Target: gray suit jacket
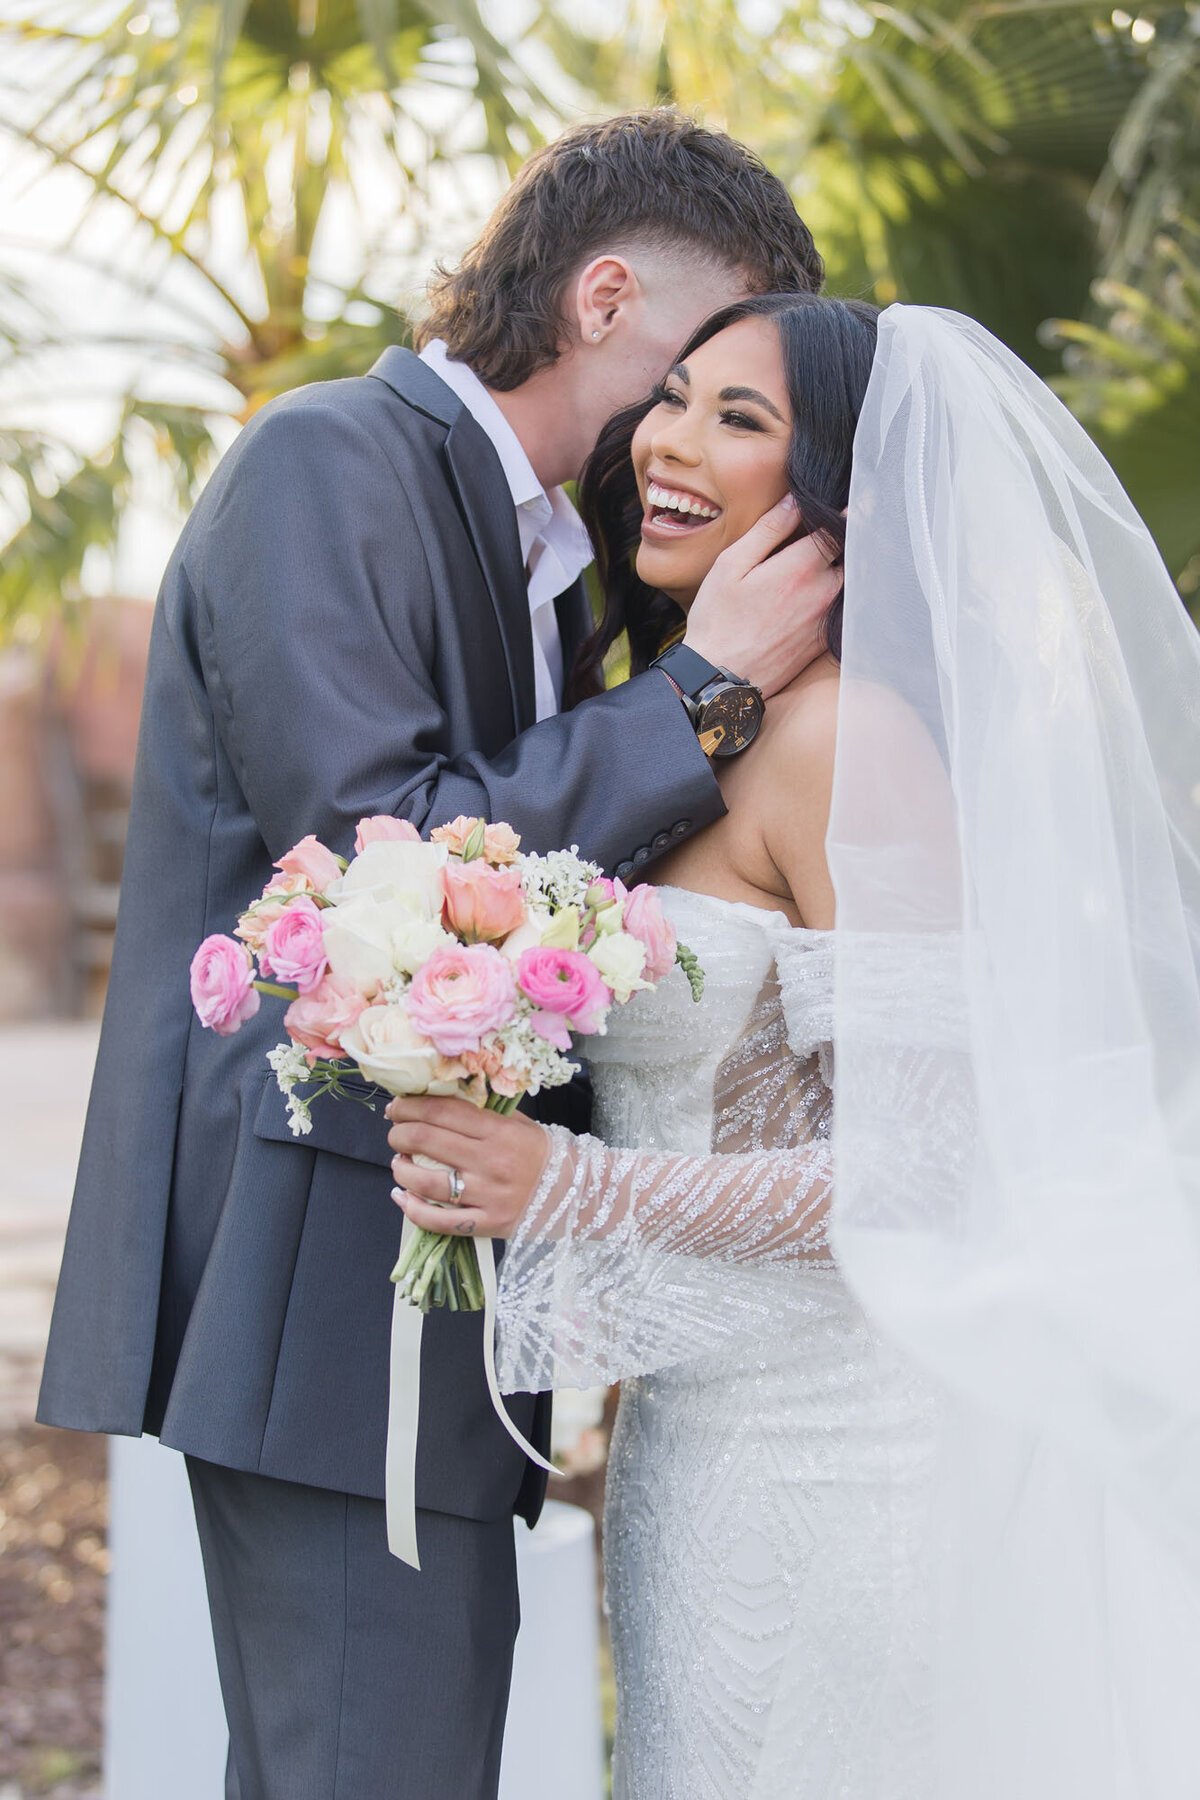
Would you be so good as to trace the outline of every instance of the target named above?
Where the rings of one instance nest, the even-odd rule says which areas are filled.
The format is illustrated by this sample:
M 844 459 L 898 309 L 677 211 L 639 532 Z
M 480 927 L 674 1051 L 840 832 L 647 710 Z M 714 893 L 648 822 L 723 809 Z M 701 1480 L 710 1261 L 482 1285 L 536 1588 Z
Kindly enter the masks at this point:
M 514 508 L 491 442 L 447 386 L 410 352 L 390 348 L 368 376 L 305 387 L 267 406 L 242 432 L 199 500 L 168 568 L 155 617 L 113 972 L 37 1416 L 48 1424 L 128 1434 L 152 1429 L 167 1443 L 214 1463 L 366 1495 L 382 1495 L 392 1263 L 402 1222 L 391 1200 L 385 1120 L 347 1101 L 318 1104 L 311 1137 L 293 1140 L 263 1052 L 282 1037 L 280 1005 L 269 1000 L 235 1038 L 200 1029 L 188 999 L 188 961 L 205 934 L 228 931 L 285 850 L 308 832 L 347 855 L 360 815 L 395 813 L 427 829 L 462 813 L 511 821 L 531 850 L 574 843 L 608 868 L 650 857 L 720 814 L 719 790 L 678 699 L 656 673 L 537 725 L 530 623 Z M 542 1487 L 492 1416 L 482 1376 L 479 1317 L 435 1313 L 426 1333 L 417 1504 L 478 1519 L 538 1510 Z M 559 602 L 568 660 L 589 621 L 581 587 Z M 544 1437 L 546 1410 L 528 1396 L 512 1403 L 518 1423 Z

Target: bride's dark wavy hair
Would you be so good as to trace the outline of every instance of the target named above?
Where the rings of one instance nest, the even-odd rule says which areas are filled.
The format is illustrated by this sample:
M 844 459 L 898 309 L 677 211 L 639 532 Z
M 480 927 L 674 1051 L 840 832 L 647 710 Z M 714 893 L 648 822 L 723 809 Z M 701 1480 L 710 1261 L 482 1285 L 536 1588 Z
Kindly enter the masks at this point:
M 844 547 L 853 440 L 876 349 L 878 308 L 866 302 L 799 293 L 760 295 L 725 307 L 704 321 L 679 353 L 681 363 L 722 330 L 750 318 L 771 318 L 778 331 L 793 422 L 787 465 L 788 485 L 800 508 L 802 532 L 824 538 L 840 560 Z M 604 606 L 597 628 L 579 650 L 566 688 L 568 706 L 603 690 L 603 658 L 623 631 L 628 635 L 632 674 L 640 673 L 684 627 L 684 613 L 672 600 L 637 577 L 635 561 L 643 515 L 630 448 L 635 431 L 657 401 L 653 393 L 609 419 L 581 476 L 578 507 L 591 537 Z M 842 600 L 839 595 L 824 621 L 825 642 L 834 656 L 840 656 Z

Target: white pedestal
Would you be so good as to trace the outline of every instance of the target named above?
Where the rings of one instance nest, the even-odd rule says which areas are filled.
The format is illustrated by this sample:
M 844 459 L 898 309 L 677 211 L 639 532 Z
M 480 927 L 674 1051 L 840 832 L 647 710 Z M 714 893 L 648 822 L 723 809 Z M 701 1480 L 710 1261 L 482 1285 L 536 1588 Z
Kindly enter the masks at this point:
M 600 1800 L 604 1793 L 603 1741 L 598 1674 L 599 1647 L 593 1521 L 581 1508 L 549 1500 L 534 1532 L 518 1521 L 516 1537 L 522 1619 L 516 1649 L 499 1793 L 501 1800 Z
M 222 1800 L 227 1733 L 219 1692 L 201 1560 L 183 1458 L 150 1439 L 114 1438 L 110 1458 L 110 1544 L 112 1560 L 108 1602 L 105 1770 L 106 1800 Z M 522 1608 L 501 1781 L 501 1800 L 600 1800 L 603 1790 L 592 1519 L 580 1509 L 550 1501 L 535 1533 L 516 1525 Z
M 218 1682 L 200 1551 L 183 1457 L 148 1437 L 137 1440 L 121 1437 L 110 1439 L 110 1576 L 108 1585 L 104 1779 L 108 1800 L 222 1800 L 228 1737 Z

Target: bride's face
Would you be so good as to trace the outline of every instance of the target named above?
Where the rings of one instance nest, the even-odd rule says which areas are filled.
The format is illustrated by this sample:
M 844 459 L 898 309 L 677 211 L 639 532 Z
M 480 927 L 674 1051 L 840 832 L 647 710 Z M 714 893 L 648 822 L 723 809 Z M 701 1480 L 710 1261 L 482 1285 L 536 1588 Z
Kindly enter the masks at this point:
M 667 594 L 686 610 L 719 553 L 739 538 L 789 490 L 785 471 L 793 424 L 777 330 L 773 320 L 750 318 L 724 329 L 667 374 L 658 401 L 633 436 L 632 455 L 644 513 L 636 565 L 641 580 Z

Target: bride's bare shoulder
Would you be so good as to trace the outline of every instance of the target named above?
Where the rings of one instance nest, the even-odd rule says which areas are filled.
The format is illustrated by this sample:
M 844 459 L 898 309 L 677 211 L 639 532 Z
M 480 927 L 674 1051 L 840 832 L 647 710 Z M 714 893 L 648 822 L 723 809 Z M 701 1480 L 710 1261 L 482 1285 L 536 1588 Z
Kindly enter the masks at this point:
M 805 924 L 827 929 L 833 922 L 833 898 L 824 851 L 831 802 L 839 700 L 839 670 L 833 657 L 823 657 L 784 693 L 768 704 L 757 784 L 763 801 L 758 810 L 764 846 L 791 894 Z

